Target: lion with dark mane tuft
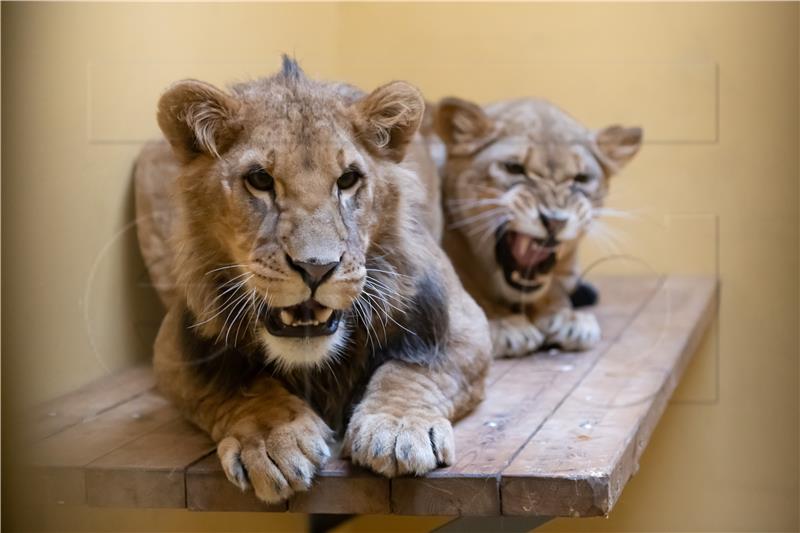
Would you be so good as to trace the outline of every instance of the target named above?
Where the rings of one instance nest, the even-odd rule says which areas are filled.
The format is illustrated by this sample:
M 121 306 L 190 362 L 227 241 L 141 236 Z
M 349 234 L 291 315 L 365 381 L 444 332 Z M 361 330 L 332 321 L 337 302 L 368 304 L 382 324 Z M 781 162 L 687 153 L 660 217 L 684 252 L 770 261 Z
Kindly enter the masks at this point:
M 147 265 L 168 311 L 156 340 L 154 364 L 159 386 L 190 419 L 218 442 L 218 454 L 228 479 L 243 489 L 252 487 L 260 499 L 274 503 L 309 487 L 316 469 L 327 459 L 332 434 L 344 435 L 343 451 L 356 462 L 384 475 L 420 474 L 454 461 L 452 423 L 479 403 L 490 355 L 489 327 L 481 310 L 463 288 L 438 242 L 441 220 L 436 173 L 417 131 L 425 109 L 420 92 L 404 82 L 392 82 L 366 94 L 348 85 L 314 81 L 305 76 L 294 61 L 284 58 L 283 70 L 268 78 L 236 85 L 227 92 L 202 82 L 187 79 L 168 88 L 158 104 L 158 122 L 167 140 L 146 145 L 137 163 L 136 178 L 140 241 Z

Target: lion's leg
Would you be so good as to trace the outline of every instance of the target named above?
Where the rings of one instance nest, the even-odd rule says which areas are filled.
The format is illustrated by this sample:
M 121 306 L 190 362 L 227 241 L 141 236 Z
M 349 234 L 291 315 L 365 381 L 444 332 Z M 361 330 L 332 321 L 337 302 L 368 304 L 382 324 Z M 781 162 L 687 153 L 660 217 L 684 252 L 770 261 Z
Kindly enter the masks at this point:
M 595 316 L 592 312 L 575 310 L 568 306 L 554 313 L 538 318 L 535 323 L 538 329 L 544 333 L 546 344 L 559 345 L 563 350 L 574 351 L 581 351 L 590 349 L 596 346 L 601 338 L 601 329 Z
M 528 318 L 543 335 L 545 345 L 557 345 L 568 351 L 590 349 L 597 345 L 601 337 L 601 330 L 598 322 L 594 314 L 588 311 L 574 310 L 568 298 L 562 291 L 552 289 L 537 310 L 533 310 Z
M 200 365 L 213 365 L 215 358 L 224 359 L 224 353 L 187 353 L 182 330 L 184 326 L 181 309 L 173 308 L 164 320 L 155 345 L 154 366 L 159 387 L 194 423 L 207 432 L 218 445 L 217 451 L 226 476 L 243 490 L 251 486 L 260 499 L 267 502 L 276 502 L 290 497 L 294 492 L 308 489 L 316 469 L 324 463 L 330 454 L 327 442 L 332 432 L 306 402 L 290 393 L 277 381 L 269 377 L 257 378 L 245 387 L 225 388 L 216 380 L 219 376 L 204 376 Z
M 490 359 L 490 348 L 487 323 L 482 311 L 459 287 L 458 301 L 450 307 L 450 334 L 445 346 L 432 348 L 445 353 L 431 354 L 434 361 L 429 364 L 417 364 L 395 360 L 383 364 L 371 378 L 363 399 L 355 409 L 347 428 L 343 450 L 357 463 L 384 475 L 423 474 L 439 466 L 452 464 L 455 458 L 452 422 L 464 416 L 483 398 L 485 377 Z
M 495 358 L 520 357 L 531 354 L 544 344 L 545 336 L 530 320 L 525 314 L 515 314 L 506 317 L 489 320 L 492 342 L 492 353 Z

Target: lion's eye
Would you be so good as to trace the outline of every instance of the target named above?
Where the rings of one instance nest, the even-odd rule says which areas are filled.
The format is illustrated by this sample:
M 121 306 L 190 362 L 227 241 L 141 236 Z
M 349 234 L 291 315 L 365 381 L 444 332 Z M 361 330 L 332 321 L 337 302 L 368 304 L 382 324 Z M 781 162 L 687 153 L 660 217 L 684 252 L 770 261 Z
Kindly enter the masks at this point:
M 272 191 L 274 188 L 274 179 L 267 171 L 262 168 L 254 168 L 247 173 L 244 177 L 249 186 L 260 191 Z
M 350 168 L 343 173 L 337 180 L 337 185 L 340 190 L 344 190 L 349 189 L 356 185 L 363 176 L 359 170 L 352 168 Z
M 525 166 L 520 163 L 516 162 L 505 162 L 504 167 L 507 172 L 513 175 L 522 175 L 526 174 Z
M 588 174 L 580 173 L 576 175 L 573 177 L 574 181 L 578 183 L 585 184 L 589 183 L 592 179 L 592 177 Z

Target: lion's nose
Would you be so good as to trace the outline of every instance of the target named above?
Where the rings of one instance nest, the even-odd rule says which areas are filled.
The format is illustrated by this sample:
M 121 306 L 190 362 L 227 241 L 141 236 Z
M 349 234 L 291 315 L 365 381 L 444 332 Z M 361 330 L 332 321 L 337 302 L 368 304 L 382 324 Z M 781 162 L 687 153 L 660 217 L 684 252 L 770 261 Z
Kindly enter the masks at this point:
M 567 218 L 555 216 L 551 214 L 546 214 L 540 211 L 540 219 L 551 237 L 555 238 L 566 225 L 567 223 Z
M 293 261 L 287 254 L 286 258 L 289 265 L 299 272 L 308 286 L 313 290 L 326 279 L 331 275 L 341 261 L 328 262 L 324 262 L 315 258 L 312 258 L 305 261 Z

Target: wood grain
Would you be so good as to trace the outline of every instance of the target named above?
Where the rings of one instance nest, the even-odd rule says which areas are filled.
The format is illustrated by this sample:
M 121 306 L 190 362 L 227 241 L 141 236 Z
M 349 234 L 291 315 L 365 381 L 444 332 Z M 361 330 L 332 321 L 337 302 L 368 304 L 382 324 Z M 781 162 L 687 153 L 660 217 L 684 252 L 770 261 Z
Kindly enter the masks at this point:
M 318 473 L 309 492 L 297 493 L 285 506 L 276 506 L 270 510 L 288 510 L 294 512 L 332 514 L 387 514 L 391 512 L 390 503 L 390 480 L 354 466 L 348 461 L 334 456 Z M 249 490 L 245 492 L 225 490 L 218 492 L 218 483 L 230 485 L 224 475 L 216 454 L 211 454 L 187 469 L 186 474 L 187 484 L 186 489 L 190 508 L 197 510 L 211 509 L 221 511 L 265 510 Z
M 155 507 L 186 508 L 185 469 L 215 450 L 215 445 L 207 435 L 183 419 L 177 418 L 97 459 L 87 466 L 86 475 L 87 504 L 95 506 L 130 507 Z
M 636 469 L 638 461 L 661 414 L 701 336 L 713 317 L 716 306 L 716 282 L 708 279 L 670 278 L 617 342 L 613 345 L 504 471 L 502 485 L 503 515 L 591 516 L 607 514 L 613 507 L 627 481 Z
M 40 437 L 31 447 L 34 470 L 44 501 L 99 506 L 188 508 L 194 510 L 372 514 L 593 516 L 610 512 L 631 475 L 684 369 L 716 310 L 717 281 L 709 278 L 670 277 L 665 278 L 598 278 L 602 304 L 595 310 L 605 334 L 597 349 L 581 353 L 542 352 L 530 357 L 494 362 L 487 381 L 487 398 L 473 413 L 455 425 L 457 463 L 422 477 L 406 477 L 389 480 L 352 466 L 347 460 L 334 458 L 319 472 L 310 491 L 296 495 L 288 502 L 271 506 L 257 500 L 252 491 L 242 492 L 226 480 L 209 437 L 186 422 L 152 387 L 152 375 L 148 368 L 135 368 L 35 408 L 32 434 Z
M 155 384 L 150 364 L 136 366 L 104 377 L 64 396 L 40 404 L 33 408 L 29 417 L 30 423 L 25 429 L 27 441 L 36 441 L 50 436 L 126 401 L 152 388 Z
M 273 504 L 267 504 L 257 499 L 252 490 L 242 491 L 228 481 L 222 470 L 216 453 L 211 453 L 197 462 L 186 470 L 186 497 L 188 509 L 196 511 L 233 511 L 246 512 L 250 511 L 271 512 L 281 512 L 287 510 L 287 503 Z
M 85 467 L 95 460 L 107 454 L 140 436 L 153 430 L 168 421 L 178 418 L 179 414 L 165 399 L 153 391 L 148 391 L 123 404 L 110 409 L 90 419 L 85 420 L 33 445 L 31 459 L 37 476 L 42 484 L 48 501 L 60 503 L 86 503 Z
M 334 514 L 342 513 L 357 514 L 387 514 L 391 512 L 390 501 L 390 481 L 363 469 L 353 466 L 349 461 L 337 458 L 329 461 L 318 474 L 310 491 L 295 495 L 289 502 L 289 511 L 296 512 Z

